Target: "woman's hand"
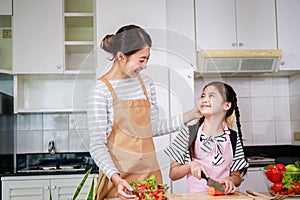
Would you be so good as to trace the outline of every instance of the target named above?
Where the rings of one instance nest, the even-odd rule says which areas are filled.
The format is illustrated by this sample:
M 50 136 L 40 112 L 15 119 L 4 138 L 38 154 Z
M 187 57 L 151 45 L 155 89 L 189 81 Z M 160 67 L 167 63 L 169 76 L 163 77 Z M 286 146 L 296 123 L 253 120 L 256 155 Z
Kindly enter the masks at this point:
M 201 179 L 201 173 L 203 170 L 203 172 L 208 178 L 208 174 L 206 172 L 204 166 L 199 163 L 195 161 L 192 161 L 188 163 L 188 165 L 190 169 L 190 173 L 195 177 L 199 179 Z
M 228 176 L 230 177 L 226 177 L 218 180 L 220 182 L 224 184 L 225 184 L 226 188 L 225 186 L 225 190 L 224 193 L 226 194 L 230 194 L 234 193 L 237 189 L 237 188 L 234 183 L 234 179 L 233 181 L 232 177 Z
M 111 178 L 114 184 L 116 185 L 117 189 L 117 193 L 118 197 L 125 200 L 128 199 L 133 199 L 137 200 L 138 198 L 134 195 L 128 194 L 128 190 L 130 192 L 133 190 L 129 183 L 124 179 L 123 179 L 117 174 L 113 174 Z

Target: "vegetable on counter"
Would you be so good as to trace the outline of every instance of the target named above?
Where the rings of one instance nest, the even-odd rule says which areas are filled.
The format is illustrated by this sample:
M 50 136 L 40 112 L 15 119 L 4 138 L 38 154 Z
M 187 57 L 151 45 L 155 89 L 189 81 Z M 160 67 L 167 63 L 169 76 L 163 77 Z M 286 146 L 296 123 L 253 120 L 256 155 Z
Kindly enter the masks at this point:
M 268 165 L 266 168 L 266 175 L 269 181 L 271 181 L 273 183 L 277 183 L 282 181 L 283 177 L 283 175 L 286 170 L 285 166 L 282 164 L 277 164 L 273 165 Z
M 133 189 L 132 194 L 136 195 L 139 199 L 140 200 L 164 200 L 164 195 L 168 188 L 166 184 L 160 184 L 156 182 L 156 179 L 154 175 L 151 175 L 151 176 L 140 183 L 137 183 L 133 181 L 130 182 L 130 185 Z
M 208 190 L 208 194 L 212 196 L 216 196 L 225 195 L 225 193 L 215 189 L 214 187 L 209 187 Z
M 273 194 L 290 195 L 295 194 L 299 195 L 300 193 L 300 161 L 297 161 L 293 164 L 289 164 L 285 166 L 282 164 L 269 165 L 265 167 L 265 173 L 268 180 L 274 184 L 270 186 L 270 192 Z

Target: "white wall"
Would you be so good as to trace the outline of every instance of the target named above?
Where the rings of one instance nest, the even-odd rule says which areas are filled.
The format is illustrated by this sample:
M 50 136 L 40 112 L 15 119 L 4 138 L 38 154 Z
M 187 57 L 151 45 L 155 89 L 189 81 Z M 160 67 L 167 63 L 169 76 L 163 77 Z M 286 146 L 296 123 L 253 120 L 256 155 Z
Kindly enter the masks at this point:
M 290 94 L 290 91 L 295 91 L 291 88 L 296 88 L 295 84 L 289 84 L 289 79 L 288 77 L 244 77 L 224 78 L 220 77 L 218 78 L 200 78 L 195 80 L 195 101 L 198 102 L 204 85 L 211 81 L 216 80 L 223 81 L 231 85 L 236 92 L 238 97 L 238 105 L 240 109 L 242 129 L 243 134 L 245 139 L 244 144 L 249 146 L 254 145 L 271 145 L 278 144 L 276 145 L 291 144 L 292 142 L 291 125 L 290 108 L 290 104 L 297 104 L 291 101 L 295 95 Z M 292 118 L 297 120 L 293 121 L 294 126 L 298 125 L 298 129 L 300 131 L 299 120 L 300 113 L 298 108 L 298 116 Z M 299 103 L 300 93 L 298 88 L 297 99 Z M 290 80 L 297 80 L 297 76 Z

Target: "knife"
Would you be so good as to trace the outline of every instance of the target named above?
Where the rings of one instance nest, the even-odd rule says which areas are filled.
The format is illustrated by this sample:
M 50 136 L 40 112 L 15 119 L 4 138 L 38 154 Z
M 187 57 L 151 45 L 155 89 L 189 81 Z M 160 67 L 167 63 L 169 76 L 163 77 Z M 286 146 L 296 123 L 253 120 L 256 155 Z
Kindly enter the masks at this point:
M 201 171 L 201 178 L 203 178 L 207 181 L 207 185 L 211 187 L 213 187 L 217 190 L 221 192 L 224 192 L 225 190 L 223 184 L 212 179 L 208 177 Z

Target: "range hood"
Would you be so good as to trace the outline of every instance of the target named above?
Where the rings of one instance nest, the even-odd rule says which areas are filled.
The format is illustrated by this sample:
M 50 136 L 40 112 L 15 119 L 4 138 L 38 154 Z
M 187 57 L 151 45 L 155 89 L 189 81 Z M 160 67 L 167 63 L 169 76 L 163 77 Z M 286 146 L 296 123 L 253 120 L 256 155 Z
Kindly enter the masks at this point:
M 264 50 L 202 50 L 197 53 L 198 61 L 197 66 L 198 64 L 198 71 L 201 73 L 259 73 L 274 72 L 278 71 L 278 69 L 282 55 L 282 50 L 274 49 L 266 49 Z

